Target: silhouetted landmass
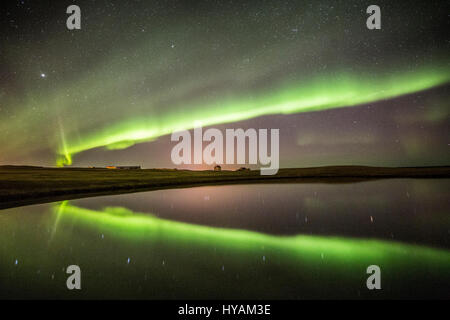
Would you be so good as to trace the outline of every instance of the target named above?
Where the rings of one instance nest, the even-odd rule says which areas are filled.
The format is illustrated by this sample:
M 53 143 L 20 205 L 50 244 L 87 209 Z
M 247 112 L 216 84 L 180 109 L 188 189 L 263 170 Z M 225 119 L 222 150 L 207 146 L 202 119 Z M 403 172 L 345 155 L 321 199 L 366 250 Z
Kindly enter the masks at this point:
M 405 167 L 399 168 L 356 166 L 334 166 L 307 168 L 292 168 L 280 169 L 276 175 L 270 176 L 261 176 L 259 170 L 245 171 L 198 171 L 167 169 L 122 170 L 111 170 L 99 168 L 51 168 L 24 166 L 0 166 L 0 208 L 6 208 L 32 204 L 94 196 L 173 188 L 210 185 L 261 183 L 311 183 L 315 182 L 328 183 L 342 183 L 363 181 L 373 179 L 396 178 L 450 178 L 450 166 L 434 167 Z

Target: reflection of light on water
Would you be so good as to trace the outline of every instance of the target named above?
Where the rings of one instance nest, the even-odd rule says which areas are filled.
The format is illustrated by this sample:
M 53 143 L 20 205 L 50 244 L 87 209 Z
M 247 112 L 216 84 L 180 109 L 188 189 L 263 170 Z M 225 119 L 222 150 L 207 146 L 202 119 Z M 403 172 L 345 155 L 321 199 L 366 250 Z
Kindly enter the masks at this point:
M 52 241 L 57 230 L 60 219 L 61 213 L 64 209 L 64 208 L 67 203 L 67 201 L 63 201 L 58 207 L 58 209 L 56 212 L 56 216 L 55 221 L 52 228 L 50 239 L 50 241 Z
M 161 219 L 151 215 L 135 213 L 125 208 L 105 208 L 100 211 L 82 208 L 71 205 L 66 201 L 54 208 L 60 218 L 67 218 L 78 224 L 109 231 L 111 236 L 133 241 L 162 241 L 176 245 L 187 244 L 198 246 L 224 248 L 240 251 L 256 252 L 263 249 L 276 252 L 286 258 L 298 260 L 303 263 L 308 262 L 326 261 L 344 266 L 348 263 L 366 264 L 375 262 L 380 265 L 387 264 L 393 266 L 404 267 L 405 261 L 412 264 L 416 262 L 439 267 L 450 268 L 450 251 L 421 246 L 375 240 L 300 235 L 292 236 L 274 236 L 251 231 L 235 229 L 216 228 L 184 223 Z M 265 254 L 261 260 L 266 261 Z

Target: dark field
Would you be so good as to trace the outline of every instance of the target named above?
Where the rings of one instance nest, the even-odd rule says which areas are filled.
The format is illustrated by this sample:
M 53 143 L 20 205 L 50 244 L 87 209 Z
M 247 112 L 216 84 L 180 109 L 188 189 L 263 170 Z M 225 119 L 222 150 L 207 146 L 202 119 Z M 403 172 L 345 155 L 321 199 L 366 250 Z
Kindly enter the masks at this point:
M 120 170 L 76 168 L 51 168 L 8 166 L 0 166 L 0 208 L 6 208 L 24 205 L 93 196 L 182 187 L 208 185 L 237 184 L 241 183 L 310 182 L 324 182 L 328 183 L 351 182 L 373 179 L 390 178 L 450 178 L 450 167 L 383 168 L 379 167 L 351 166 L 335 166 L 325 167 L 280 169 L 276 175 L 270 176 L 261 176 L 259 171 L 197 171 L 166 169 Z

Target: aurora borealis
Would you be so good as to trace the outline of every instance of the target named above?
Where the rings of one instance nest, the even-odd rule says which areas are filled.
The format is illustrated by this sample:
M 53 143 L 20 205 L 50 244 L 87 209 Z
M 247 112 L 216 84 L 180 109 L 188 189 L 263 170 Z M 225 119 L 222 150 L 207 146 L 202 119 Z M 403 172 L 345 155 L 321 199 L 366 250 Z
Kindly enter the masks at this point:
M 190 129 L 198 122 L 205 126 L 280 128 L 281 151 L 280 158 L 281 166 L 310 166 L 320 164 L 414 165 L 448 165 L 448 89 L 450 78 L 447 37 L 439 30 L 448 25 L 445 2 L 426 3 L 381 1 L 383 27 L 380 31 L 365 28 L 366 5 L 356 1 L 263 1 L 259 3 L 222 1 L 190 3 L 179 1 L 156 1 L 152 3 L 111 1 L 79 2 L 83 18 L 81 30 L 68 30 L 65 26 L 67 1 L 49 1 L 38 5 L 26 0 L 8 3 L 2 13 L 1 58 L 0 99 L 0 164 L 79 165 L 140 164 L 146 167 L 171 167 L 169 135 L 175 130 Z
M 205 126 L 213 125 L 243 120 L 263 115 L 280 113 L 287 114 L 317 110 L 324 110 L 370 102 L 427 89 L 444 83 L 450 79 L 448 70 L 434 72 L 427 70 L 427 72 L 416 74 L 404 74 L 398 78 L 383 79 L 370 83 L 362 84 L 354 77 L 343 75 L 332 80 L 333 76 L 327 76 L 328 80 L 317 81 L 312 87 L 305 84 L 299 84 L 267 96 L 239 99 L 206 105 L 198 110 L 195 106 L 189 107 L 190 113 L 183 116 L 172 115 L 162 116 L 162 126 L 148 119 L 132 119 L 111 127 L 82 139 L 79 143 L 67 142 L 64 138 L 58 154 L 65 157 L 59 160 L 61 165 L 72 164 L 72 155 L 87 150 L 100 147 L 105 147 L 109 149 L 121 149 L 126 148 L 136 143 L 151 140 L 178 130 L 185 130 L 192 129 L 195 123 L 199 121 Z M 227 110 L 224 114 L 222 110 Z
M 447 299 L 450 285 L 450 151 L 450 37 L 450 1 L 272 0 L 7 0 L 0 3 L 0 299 L 114 299 L 150 299 L 170 317 L 177 311 L 161 301 L 169 299 L 171 304 L 194 303 L 226 304 L 245 299 L 273 305 L 273 316 L 280 319 L 274 300 L 290 300 L 284 306 L 296 305 L 292 314 L 302 314 L 301 299 Z M 80 28 L 67 25 L 69 5 L 81 11 Z M 372 29 L 367 23 L 369 6 L 380 10 L 381 23 Z M 184 130 L 182 142 L 172 133 Z M 149 316 L 158 309 L 144 305 Z

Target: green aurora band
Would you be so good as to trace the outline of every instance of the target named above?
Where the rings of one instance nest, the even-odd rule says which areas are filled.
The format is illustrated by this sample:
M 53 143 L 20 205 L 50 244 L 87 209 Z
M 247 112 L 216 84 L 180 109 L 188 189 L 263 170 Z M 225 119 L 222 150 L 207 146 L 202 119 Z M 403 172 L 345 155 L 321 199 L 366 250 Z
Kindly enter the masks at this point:
M 450 72 L 448 64 L 437 64 L 433 66 L 392 73 L 368 73 L 364 75 L 342 72 L 318 76 L 303 82 L 288 83 L 273 90 L 265 90 L 256 94 L 227 97 L 208 102 L 193 102 L 177 109 L 155 117 L 141 115 L 135 118 L 131 117 L 115 124 L 110 125 L 95 132 L 73 139 L 64 136 L 62 127 L 60 135 L 61 140 L 57 160 L 57 166 L 71 165 L 73 156 L 84 151 L 105 146 L 109 150 L 127 148 L 137 143 L 153 140 L 176 131 L 193 129 L 197 125 L 206 126 L 234 122 L 266 115 L 279 114 L 289 114 L 325 110 L 335 108 L 355 106 L 367 103 L 371 103 L 421 91 L 445 84 L 450 81 Z
M 56 215 L 56 228 L 62 217 L 76 219 L 76 224 L 83 224 L 95 229 L 108 230 L 113 235 L 126 240 L 137 241 L 149 240 L 154 243 L 159 241 L 179 247 L 185 245 L 201 248 L 209 248 L 213 247 L 231 251 L 235 254 L 254 254 L 260 251 L 279 254 L 281 259 L 286 259 L 308 264 L 314 264 L 321 261 L 326 257 L 327 262 L 332 265 L 348 268 L 349 264 L 364 265 L 369 265 L 375 261 L 380 265 L 396 268 L 403 268 L 406 260 L 408 264 L 420 266 L 427 265 L 427 272 L 444 272 L 450 270 L 450 251 L 422 246 L 375 240 L 302 235 L 290 236 L 274 236 L 246 230 L 218 228 L 191 224 L 161 219 L 149 214 L 135 213 L 125 208 L 119 207 L 107 207 L 99 211 L 76 207 L 65 201 L 53 207 Z

